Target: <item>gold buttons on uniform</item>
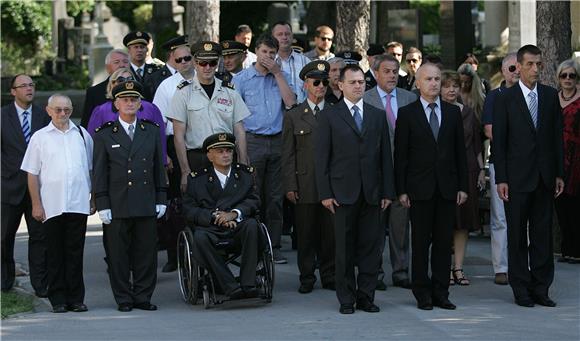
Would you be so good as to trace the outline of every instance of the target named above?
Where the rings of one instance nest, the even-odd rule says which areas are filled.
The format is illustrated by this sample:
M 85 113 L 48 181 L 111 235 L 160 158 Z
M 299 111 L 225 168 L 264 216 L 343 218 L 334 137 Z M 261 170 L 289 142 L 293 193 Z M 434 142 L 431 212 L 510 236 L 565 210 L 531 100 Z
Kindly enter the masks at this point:
M 128 183 L 128 186 L 132 186 L 132 182 L 130 180 Z
M 130 168 L 128 171 L 128 174 L 131 174 L 132 172 L 132 170 Z

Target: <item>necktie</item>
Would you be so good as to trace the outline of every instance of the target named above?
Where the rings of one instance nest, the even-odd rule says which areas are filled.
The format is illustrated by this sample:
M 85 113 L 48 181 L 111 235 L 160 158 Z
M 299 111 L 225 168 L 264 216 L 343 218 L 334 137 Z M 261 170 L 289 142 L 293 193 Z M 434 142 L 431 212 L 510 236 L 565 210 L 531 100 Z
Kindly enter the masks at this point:
M 131 140 L 133 140 L 134 136 L 134 127 L 132 123 L 130 126 L 129 124 L 128 131 L 129 133 L 128 134 Z
M 387 94 L 386 99 L 386 112 L 388 121 L 390 125 L 393 129 L 395 128 L 396 120 L 396 119 L 392 110 L 391 103 L 391 94 Z
M 143 70 L 142 68 L 138 68 L 137 71 L 139 77 L 142 78 L 143 76 Z
M 536 93 L 532 92 L 531 91 L 528 95 L 529 99 L 529 109 L 534 126 L 535 127 L 537 128 L 537 119 L 538 111 L 537 113 L 538 107 L 537 98 Z
M 318 115 L 318 114 L 320 110 L 320 108 L 316 105 L 314 108 L 314 114 L 315 116 Z
M 353 113 L 353 117 L 356 125 L 360 133 L 361 130 L 362 132 L 362 124 L 363 120 L 361 115 L 360 114 L 360 110 L 356 105 L 352 107 Z
M 429 121 L 430 126 L 433 134 L 435 138 L 436 141 L 438 137 L 439 127 L 439 122 L 436 114 L 435 109 L 438 105 L 435 103 L 430 103 L 428 107 L 431 109 Z
M 222 187 L 222 189 L 226 189 L 225 188 L 227 185 L 229 180 L 229 176 L 226 176 L 225 181 Z
M 26 143 L 29 143 L 31 135 L 31 131 L 30 126 L 28 121 L 28 117 L 29 113 L 26 111 L 25 110 L 22 114 L 23 117 L 22 128 L 23 133 Z

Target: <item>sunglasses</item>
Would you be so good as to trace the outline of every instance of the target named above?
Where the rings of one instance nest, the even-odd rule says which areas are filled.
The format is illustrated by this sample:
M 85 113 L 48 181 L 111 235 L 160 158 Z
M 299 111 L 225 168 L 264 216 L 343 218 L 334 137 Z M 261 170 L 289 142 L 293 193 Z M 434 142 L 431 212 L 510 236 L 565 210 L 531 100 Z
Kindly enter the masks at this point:
M 218 61 L 214 60 L 212 61 L 197 61 L 197 64 L 202 67 L 204 67 L 208 66 L 208 65 L 212 67 L 216 67 L 218 63 Z
M 577 78 L 577 74 L 575 73 L 561 73 L 559 76 L 560 79 L 564 79 L 568 78 L 572 80 L 576 79 Z
M 131 76 L 126 77 L 120 76 L 116 78 L 115 81 L 118 82 L 132 81 L 135 79 Z
M 23 84 L 16 86 L 14 86 L 13 89 L 17 89 L 30 87 L 33 88 L 35 87 L 35 83 L 25 83 L 27 84 Z
M 407 59 L 406 62 L 409 63 L 416 63 L 419 61 L 416 59 Z
M 183 61 L 188 62 L 192 60 L 192 56 L 190 55 L 188 56 L 181 57 L 179 58 L 175 58 L 175 62 L 179 64 L 180 63 Z
M 325 79 L 326 80 L 315 80 L 313 83 L 313 85 L 317 87 L 318 86 L 322 83 L 322 85 L 326 87 L 327 86 L 329 85 L 329 81 Z
M 328 41 L 332 42 L 333 40 L 333 38 L 327 37 L 318 37 L 323 41 Z
M 516 67 L 515 65 L 511 65 L 508 67 L 508 71 L 513 73 L 514 72 L 516 71 Z

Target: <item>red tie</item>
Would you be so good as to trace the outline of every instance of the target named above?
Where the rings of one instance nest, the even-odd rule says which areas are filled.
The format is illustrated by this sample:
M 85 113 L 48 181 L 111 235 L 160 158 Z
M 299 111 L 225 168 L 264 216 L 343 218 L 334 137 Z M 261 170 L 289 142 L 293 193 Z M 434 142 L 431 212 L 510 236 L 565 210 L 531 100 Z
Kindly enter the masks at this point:
M 387 94 L 386 97 L 386 112 L 388 121 L 393 129 L 395 128 L 396 120 L 396 119 L 392 110 L 391 103 L 391 94 Z

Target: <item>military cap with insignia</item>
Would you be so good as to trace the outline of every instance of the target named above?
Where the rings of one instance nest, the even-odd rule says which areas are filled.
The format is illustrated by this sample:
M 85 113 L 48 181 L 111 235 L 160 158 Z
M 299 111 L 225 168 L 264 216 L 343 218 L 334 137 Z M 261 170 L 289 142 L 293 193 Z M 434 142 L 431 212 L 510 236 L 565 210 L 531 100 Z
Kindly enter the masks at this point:
M 211 41 L 201 41 L 191 46 L 191 51 L 194 57 L 198 60 L 218 60 L 222 52 L 221 45 Z
M 127 81 L 119 84 L 114 87 L 112 91 L 113 98 L 132 97 L 143 97 L 143 86 L 139 82 L 133 81 Z
M 235 41 L 231 40 L 221 41 L 222 54 L 223 56 L 241 53 L 243 53 L 247 50 L 247 46 L 245 44 Z
M 123 39 L 123 43 L 127 48 L 131 45 L 137 44 L 141 44 L 148 45 L 149 42 L 151 38 L 149 34 L 147 32 L 139 31 L 132 31 L 127 34 Z
M 235 148 L 235 136 L 230 133 L 217 133 L 212 135 L 211 135 L 204 140 L 203 145 L 203 150 L 209 151 L 210 149 L 217 148 Z
M 376 44 L 370 44 L 368 49 L 367 50 L 367 56 L 373 56 L 380 55 L 385 53 L 385 50 L 382 45 Z
M 181 46 L 189 46 L 188 37 L 188 35 L 181 35 L 170 39 L 161 45 L 161 48 L 167 51 L 171 51 Z
M 303 82 L 306 78 L 323 79 L 328 79 L 328 73 L 330 68 L 330 64 L 325 61 L 312 61 L 304 66 L 300 72 L 299 77 Z
M 337 54 L 336 53 L 336 57 L 339 57 L 343 59 L 346 64 L 357 64 L 362 60 L 362 56 L 358 53 L 354 51 L 343 51 Z

